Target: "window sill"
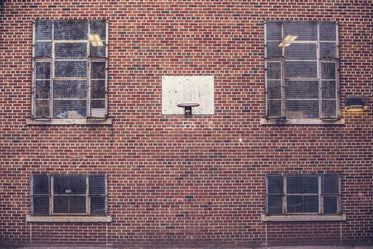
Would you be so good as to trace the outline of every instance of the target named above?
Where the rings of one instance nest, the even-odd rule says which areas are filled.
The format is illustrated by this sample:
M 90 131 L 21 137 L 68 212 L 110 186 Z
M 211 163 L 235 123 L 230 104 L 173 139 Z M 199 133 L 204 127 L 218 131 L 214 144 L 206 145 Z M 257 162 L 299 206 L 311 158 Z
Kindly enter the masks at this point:
M 346 216 L 345 214 L 339 215 L 290 215 L 286 216 L 284 215 L 268 216 L 264 214 L 262 216 L 262 221 L 265 222 L 307 222 L 328 221 L 346 221 Z
M 343 125 L 345 124 L 345 120 L 343 118 L 338 120 L 331 120 L 311 119 L 267 119 L 263 118 L 260 120 L 260 124 L 264 126 L 269 125 Z
M 28 118 L 26 121 L 28 126 L 29 125 L 36 125 L 34 126 L 41 125 L 112 125 L 112 118 L 102 119 L 52 119 L 34 119 Z
M 26 222 L 49 222 L 54 223 L 58 222 L 71 223 L 87 222 L 91 223 L 100 222 L 108 223 L 112 222 L 112 217 L 110 216 L 35 216 L 27 215 L 26 218 Z

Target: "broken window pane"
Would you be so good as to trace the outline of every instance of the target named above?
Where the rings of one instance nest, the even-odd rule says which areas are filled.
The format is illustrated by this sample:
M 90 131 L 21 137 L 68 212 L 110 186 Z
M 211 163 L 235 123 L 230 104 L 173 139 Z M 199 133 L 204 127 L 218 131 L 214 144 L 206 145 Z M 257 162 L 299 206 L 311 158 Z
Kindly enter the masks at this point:
M 105 79 L 105 69 L 106 63 L 104 62 L 92 62 L 91 69 L 91 79 Z
M 55 57 L 58 58 L 86 58 L 87 56 L 87 43 L 56 43 L 55 46 Z
M 50 79 L 50 63 L 48 62 L 37 62 L 36 65 L 36 79 Z
M 86 21 L 70 20 L 66 21 L 55 21 L 54 24 L 54 39 L 57 40 L 87 40 L 88 32 L 88 22 Z
M 35 25 L 35 39 L 38 40 L 51 40 L 52 38 L 52 22 L 50 21 L 37 21 Z
M 318 99 L 319 95 L 318 86 L 318 82 L 316 81 L 287 81 L 286 86 L 286 98 L 289 99 L 310 99 L 308 98 Z
M 61 119 L 65 119 L 69 118 L 70 119 L 74 119 L 85 118 L 86 116 L 86 101 L 84 100 L 55 100 L 53 104 L 53 117 L 56 118 Z
M 67 97 L 74 98 L 86 98 L 87 96 L 87 81 L 78 81 L 74 80 L 68 81 L 56 81 L 58 80 L 54 81 L 53 90 L 53 94 L 54 98 L 69 98 Z
M 56 61 L 55 64 L 55 77 L 86 77 L 87 75 L 87 62 L 85 61 Z
M 36 42 L 35 47 L 35 57 L 51 57 L 52 55 L 52 43 L 50 42 Z

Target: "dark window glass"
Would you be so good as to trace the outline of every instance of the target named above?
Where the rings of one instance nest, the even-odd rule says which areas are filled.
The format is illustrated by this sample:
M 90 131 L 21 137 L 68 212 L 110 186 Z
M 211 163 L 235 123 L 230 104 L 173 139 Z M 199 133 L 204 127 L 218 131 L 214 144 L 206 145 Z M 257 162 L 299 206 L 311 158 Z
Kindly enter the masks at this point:
M 55 21 L 54 24 L 54 39 L 57 40 L 86 40 L 88 35 L 88 22 L 86 21 L 69 20 L 67 21 Z
M 86 58 L 87 56 L 87 43 L 56 43 L 55 46 L 55 56 L 57 59 L 60 58 Z
M 89 194 L 92 195 L 104 195 L 105 193 L 105 181 L 106 183 L 105 176 L 103 175 L 93 175 L 89 177 Z
M 34 196 L 33 199 L 33 215 L 41 215 L 41 216 L 45 215 L 49 215 L 49 196 Z
M 91 69 L 92 70 L 91 74 L 91 78 L 94 79 L 105 79 L 105 62 L 92 62 Z
M 79 81 L 75 80 L 69 81 L 61 81 L 55 80 L 54 83 L 53 90 L 54 98 L 86 98 L 87 92 L 87 82 L 85 81 Z
M 52 22 L 48 21 L 37 21 L 35 25 L 35 39 L 38 40 L 51 40 L 52 38 Z
M 271 215 L 278 215 L 282 214 L 282 196 L 276 195 L 271 195 L 273 196 L 268 196 L 268 214 Z
M 36 65 L 36 79 L 50 79 L 50 62 L 37 62 Z
M 319 95 L 318 82 L 316 81 L 287 81 L 286 84 L 286 98 L 289 99 L 310 99 L 310 98 L 314 99 L 318 99 Z
M 84 100 L 55 100 L 53 106 L 53 114 L 54 118 L 63 119 L 68 119 L 66 118 L 73 119 L 77 119 L 86 117 L 86 101 Z
M 317 40 L 317 23 L 315 22 L 285 22 L 284 25 L 284 33 L 285 38 L 289 35 L 296 35 L 298 41 L 313 41 Z
M 285 48 L 285 55 L 286 59 L 295 60 L 316 60 L 317 58 L 316 48 L 316 44 L 296 44 L 292 43 L 291 45 Z
M 85 61 L 56 61 L 55 64 L 55 77 L 86 77 L 87 75 L 87 62 Z
M 335 196 L 325 196 L 324 199 L 324 213 L 327 214 L 336 214 L 338 212 L 337 207 L 337 197 Z
M 35 57 L 52 57 L 52 43 L 50 42 L 36 42 L 35 47 Z
M 49 176 L 47 175 L 33 175 L 33 194 L 49 194 Z
M 94 196 L 96 197 L 91 197 L 91 214 L 94 215 L 105 215 L 105 197 L 99 196 Z

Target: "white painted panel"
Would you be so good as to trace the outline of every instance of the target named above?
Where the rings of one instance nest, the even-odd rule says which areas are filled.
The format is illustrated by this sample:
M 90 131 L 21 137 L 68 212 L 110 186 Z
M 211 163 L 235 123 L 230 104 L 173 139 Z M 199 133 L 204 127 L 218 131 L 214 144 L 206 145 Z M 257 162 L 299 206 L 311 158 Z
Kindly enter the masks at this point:
M 193 107 L 192 114 L 205 114 L 210 115 L 214 114 L 214 76 L 162 76 L 162 114 L 184 114 L 184 108 L 176 106 L 179 104 L 186 103 L 197 103 L 200 105 L 197 107 Z

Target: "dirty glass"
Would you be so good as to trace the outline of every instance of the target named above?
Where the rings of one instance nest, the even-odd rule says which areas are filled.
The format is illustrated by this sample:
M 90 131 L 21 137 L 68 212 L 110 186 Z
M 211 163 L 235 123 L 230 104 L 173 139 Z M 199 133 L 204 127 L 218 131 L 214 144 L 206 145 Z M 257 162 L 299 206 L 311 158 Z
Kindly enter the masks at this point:
M 50 62 L 37 62 L 36 65 L 36 79 L 50 79 L 51 74 L 50 69 Z
M 322 84 L 322 98 L 325 99 L 336 99 L 336 82 L 334 81 L 323 81 Z
M 52 43 L 50 42 L 36 42 L 35 47 L 35 57 L 52 57 Z
M 313 177 L 308 177 L 296 176 L 294 177 L 287 177 L 287 193 L 296 193 L 300 194 L 311 193 L 318 193 L 318 178 L 317 176 Z
M 272 81 L 268 81 L 267 86 L 267 95 L 269 99 L 281 99 L 281 81 L 276 81 L 270 80 Z
M 56 43 L 55 46 L 55 57 L 56 59 L 61 58 L 86 58 L 87 56 L 87 44 L 86 42 L 84 43 Z
M 300 119 L 315 118 L 319 118 L 319 101 L 317 100 L 287 100 L 286 103 L 286 116 L 287 118 Z
M 86 197 L 84 196 L 54 196 L 53 200 L 54 202 L 53 208 L 53 212 L 57 214 L 61 213 L 72 214 L 86 213 Z
M 87 96 L 87 81 L 75 80 L 62 81 L 56 80 L 54 83 L 53 88 L 53 92 L 54 98 L 86 98 Z
M 267 22 L 266 25 L 266 36 L 267 40 L 278 40 L 278 41 L 282 39 L 282 22 Z
M 290 60 L 294 59 L 299 60 L 316 60 L 317 58 L 316 48 L 316 44 L 294 44 L 294 43 L 289 46 L 285 48 L 285 57 Z
M 287 199 L 287 212 L 290 213 L 317 213 L 318 211 L 319 205 L 318 196 L 288 196 Z
M 92 80 L 91 93 L 91 98 L 105 98 L 105 81 L 103 80 Z
M 333 22 L 320 22 L 320 40 L 323 41 L 336 41 L 336 24 Z
M 55 64 L 55 77 L 86 77 L 87 75 L 87 62 L 85 61 L 56 61 Z
M 269 100 L 268 103 L 268 114 L 269 116 L 280 117 L 281 115 L 281 100 Z
M 88 35 L 88 21 L 68 20 L 66 21 L 55 21 L 54 24 L 54 39 L 57 40 L 86 40 Z
M 316 81 L 287 81 L 286 84 L 286 98 L 289 99 L 318 99 L 319 95 L 318 86 L 318 82 Z
M 85 118 L 86 116 L 86 101 L 84 100 L 55 100 L 53 104 L 53 117 L 59 119 L 74 119 Z
M 285 77 L 298 78 L 317 78 L 317 62 L 301 61 L 299 61 L 295 62 L 291 61 L 289 62 L 285 62 Z
M 322 79 L 335 79 L 336 77 L 335 63 L 321 63 L 321 73 Z
M 330 43 L 320 42 L 320 58 L 322 59 L 327 57 L 334 58 L 336 57 L 336 44 L 334 43 Z
M 91 74 L 91 78 L 94 79 L 105 79 L 105 62 L 92 62 L 91 69 L 92 70 Z
M 267 78 L 270 79 L 281 79 L 281 62 L 268 62 L 268 69 Z
M 267 56 L 268 58 L 277 57 L 281 57 L 282 55 L 282 47 L 278 46 L 280 45 L 280 42 L 268 42 L 267 45 Z
M 317 22 L 285 22 L 284 25 L 284 37 L 288 36 L 289 35 L 296 35 L 298 41 L 316 41 L 317 39 Z
M 49 100 L 36 100 L 36 116 L 39 117 L 44 118 L 48 118 L 50 117 L 49 104 L 50 106 Z
M 35 29 L 35 39 L 38 40 L 51 40 L 52 38 L 52 22 L 50 21 L 40 21 L 40 20 L 36 22 Z

